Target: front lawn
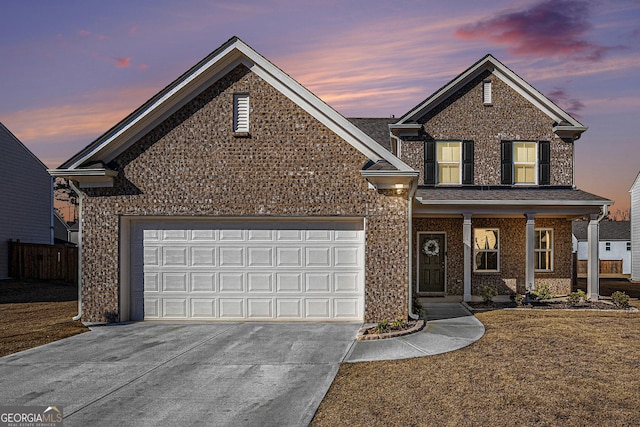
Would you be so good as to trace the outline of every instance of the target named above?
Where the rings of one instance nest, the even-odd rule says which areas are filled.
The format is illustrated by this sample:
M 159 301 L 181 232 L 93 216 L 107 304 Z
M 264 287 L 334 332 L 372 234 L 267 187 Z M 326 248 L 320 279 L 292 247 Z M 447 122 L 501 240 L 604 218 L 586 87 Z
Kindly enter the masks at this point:
M 435 356 L 396 361 L 343 364 L 312 422 L 314 426 L 354 425 L 451 426 L 513 426 L 546 425 L 578 426 L 595 425 L 622 426 L 639 425 L 640 414 L 640 314 L 615 312 L 533 311 L 517 311 L 497 310 L 476 315 L 486 325 L 486 334 L 481 340 L 462 350 Z
M 72 317 L 77 314 L 77 285 L 51 282 L 35 281 L 21 281 L 5 280 L 0 282 L 0 357 L 84 332 L 88 330 L 80 321 L 73 321 Z

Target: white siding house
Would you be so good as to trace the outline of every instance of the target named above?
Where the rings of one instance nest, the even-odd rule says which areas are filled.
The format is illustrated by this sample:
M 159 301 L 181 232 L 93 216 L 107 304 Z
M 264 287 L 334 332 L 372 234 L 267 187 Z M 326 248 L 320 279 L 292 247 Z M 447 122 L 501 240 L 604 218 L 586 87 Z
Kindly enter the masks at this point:
M 0 122 L 0 193 L 4 199 L 0 206 L 0 278 L 8 278 L 8 240 L 19 240 L 25 243 L 53 244 L 53 201 L 52 178 L 48 173 L 46 166 Z
M 630 190 L 631 205 L 630 203 L 631 211 L 630 220 L 631 224 L 631 280 L 636 281 L 640 281 L 640 172 L 636 178 Z
M 599 259 L 601 262 L 601 273 L 603 265 L 602 261 L 622 261 L 622 270 L 615 275 L 629 277 L 631 274 L 631 258 L 630 221 L 601 221 L 599 229 Z M 578 261 L 586 261 L 588 257 L 587 229 L 588 221 L 577 221 L 573 223 L 573 248 L 577 255 Z M 580 267 L 577 272 L 580 276 Z

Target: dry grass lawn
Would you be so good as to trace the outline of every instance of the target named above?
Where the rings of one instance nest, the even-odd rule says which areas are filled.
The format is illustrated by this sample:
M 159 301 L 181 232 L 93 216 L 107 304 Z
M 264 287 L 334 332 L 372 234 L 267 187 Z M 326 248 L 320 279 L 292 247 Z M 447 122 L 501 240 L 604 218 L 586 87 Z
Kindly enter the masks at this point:
M 486 325 L 486 334 L 481 340 L 462 350 L 435 356 L 396 361 L 343 364 L 312 422 L 313 426 L 373 426 L 377 425 L 422 426 L 640 426 L 640 314 L 615 312 L 533 311 L 517 311 L 497 310 L 476 315 Z
M 84 332 L 88 330 L 80 321 L 72 321 L 71 318 L 77 314 L 77 286 L 69 284 L 35 281 L 0 281 L 0 356 L 4 356 Z

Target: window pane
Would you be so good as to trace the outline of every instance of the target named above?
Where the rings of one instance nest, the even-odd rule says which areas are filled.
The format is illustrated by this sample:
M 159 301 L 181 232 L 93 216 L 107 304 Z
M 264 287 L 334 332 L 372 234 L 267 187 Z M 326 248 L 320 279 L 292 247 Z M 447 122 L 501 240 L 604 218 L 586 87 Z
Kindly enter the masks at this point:
M 536 162 L 536 143 L 532 142 L 522 143 L 518 143 L 514 142 L 514 162 Z
M 515 183 L 535 183 L 535 165 L 517 165 L 514 167 L 515 171 Z
M 486 263 L 486 252 L 476 253 L 476 269 L 479 270 L 487 270 Z
M 438 179 L 440 183 L 460 183 L 460 169 L 459 164 L 452 165 L 444 164 L 438 164 L 438 175 L 439 179 Z
M 496 252 L 486 252 L 486 269 L 489 270 L 498 270 L 498 253 Z
M 475 229 L 475 244 L 477 249 L 491 249 L 496 250 L 498 247 L 498 234 L 497 230 L 487 229 Z
M 460 162 L 460 157 L 461 151 L 460 142 L 438 142 L 438 155 L 437 162 Z

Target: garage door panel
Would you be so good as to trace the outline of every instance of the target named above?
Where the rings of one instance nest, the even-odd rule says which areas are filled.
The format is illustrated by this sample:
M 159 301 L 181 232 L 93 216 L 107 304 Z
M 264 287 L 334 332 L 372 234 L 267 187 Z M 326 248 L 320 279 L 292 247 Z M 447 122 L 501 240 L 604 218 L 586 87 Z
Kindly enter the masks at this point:
M 202 273 L 199 272 L 195 273 L 191 273 L 190 277 L 191 279 L 191 292 L 197 293 L 198 292 L 207 292 L 211 293 L 216 292 L 216 274 L 212 272 L 208 272 Z
M 139 221 L 133 220 L 131 230 L 131 298 L 133 306 L 130 312 L 139 319 L 168 319 L 269 320 L 362 320 L 364 303 L 364 231 L 362 221 L 255 221 L 237 220 L 205 221 L 199 220 Z
M 195 318 L 210 319 L 216 318 L 216 310 L 217 300 L 214 298 L 191 298 L 191 317 Z
M 219 276 L 220 289 L 220 293 L 244 293 L 244 273 L 220 273 Z
M 244 308 L 245 300 L 244 298 L 219 298 L 219 306 L 220 318 L 225 319 L 232 319 L 245 318 L 245 312 Z
M 294 293 L 298 293 L 302 292 L 303 273 L 293 273 L 278 273 L 276 278 L 277 282 L 277 292 L 282 293 L 290 292 Z

